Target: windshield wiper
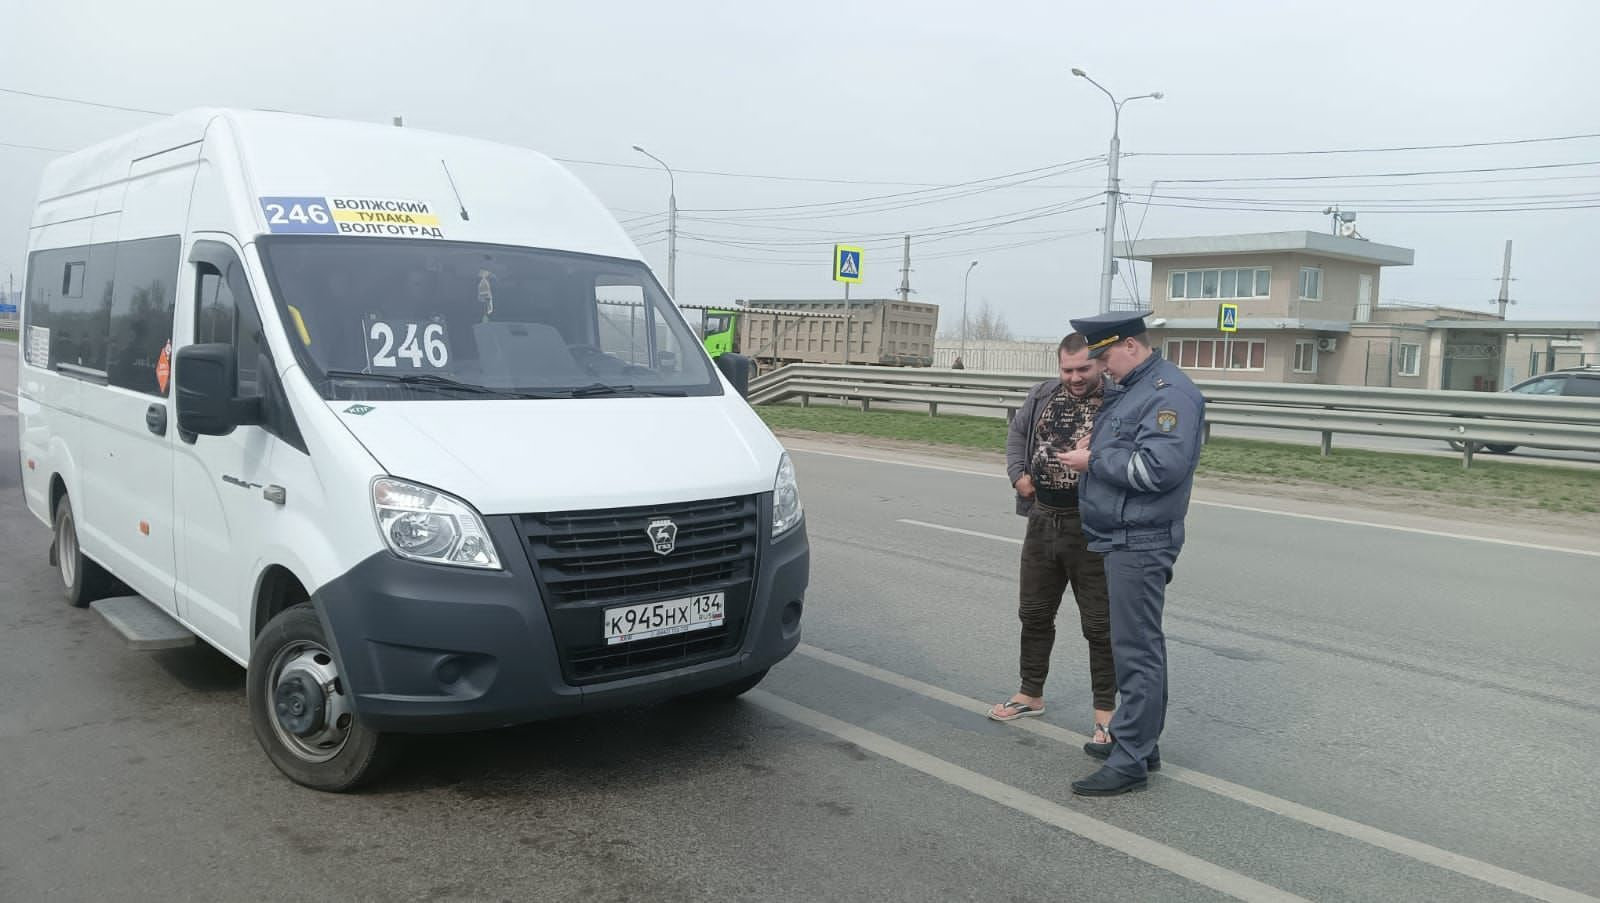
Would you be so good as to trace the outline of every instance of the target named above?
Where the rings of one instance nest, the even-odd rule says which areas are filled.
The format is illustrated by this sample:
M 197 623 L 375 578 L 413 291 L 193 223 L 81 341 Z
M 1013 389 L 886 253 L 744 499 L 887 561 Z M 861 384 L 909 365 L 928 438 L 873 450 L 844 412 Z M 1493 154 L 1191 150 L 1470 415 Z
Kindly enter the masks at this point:
M 594 383 L 589 385 L 572 389 L 569 393 L 571 397 L 590 397 L 606 395 L 617 395 L 635 392 L 635 387 L 631 385 L 614 385 L 599 383 Z
M 476 394 L 494 395 L 498 397 L 530 399 L 548 399 L 560 397 L 556 395 L 495 388 L 461 381 L 435 374 L 375 373 L 335 369 L 324 372 L 328 378 L 360 379 L 423 387 L 439 390 L 452 390 Z

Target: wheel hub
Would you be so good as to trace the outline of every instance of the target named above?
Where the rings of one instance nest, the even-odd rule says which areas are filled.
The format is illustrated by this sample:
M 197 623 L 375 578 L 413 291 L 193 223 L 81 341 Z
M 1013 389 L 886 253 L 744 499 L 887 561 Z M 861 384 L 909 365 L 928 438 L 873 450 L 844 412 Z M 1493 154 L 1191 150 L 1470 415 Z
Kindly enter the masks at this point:
M 275 713 L 281 726 L 291 734 L 304 738 L 313 736 L 324 728 L 326 723 L 327 698 L 322 689 L 309 674 L 302 671 L 284 675 L 276 688 L 274 702 Z
M 344 747 L 353 725 L 353 714 L 331 655 L 325 648 L 313 643 L 297 643 L 282 650 L 274 659 L 271 669 L 272 680 L 269 700 L 276 732 L 285 745 L 299 757 L 309 762 L 324 762 L 336 756 Z

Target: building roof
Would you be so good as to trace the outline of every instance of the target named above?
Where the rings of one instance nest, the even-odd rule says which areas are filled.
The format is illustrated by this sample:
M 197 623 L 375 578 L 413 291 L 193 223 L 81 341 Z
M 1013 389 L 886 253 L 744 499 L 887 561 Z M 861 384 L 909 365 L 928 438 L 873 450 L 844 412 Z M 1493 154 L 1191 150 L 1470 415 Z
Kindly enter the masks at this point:
M 1426 325 L 1431 329 L 1448 330 L 1464 330 L 1510 334 L 1536 334 L 1588 332 L 1600 332 L 1600 321 L 1522 321 L 1438 319 L 1427 321 Z
M 1243 317 L 1237 321 L 1239 331 L 1311 331 L 1348 333 L 1352 325 L 1350 321 L 1289 318 Z M 1178 318 L 1161 320 L 1152 319 L 1147 322 L 1150 329 L 1175 330 L 1217 330 L 1216 318 Z
M 1414 253 L 1412 249 L 1380 244 L 1364 240 L 1306 231 L 1279 232 L 1174 238 L 1159 238 L 1116 243 L 1116 256 L 1125 259 L 1148 261 L 1166 258 L 1297 252 L 1320 257 L 1389 266 L 1414 264 Z

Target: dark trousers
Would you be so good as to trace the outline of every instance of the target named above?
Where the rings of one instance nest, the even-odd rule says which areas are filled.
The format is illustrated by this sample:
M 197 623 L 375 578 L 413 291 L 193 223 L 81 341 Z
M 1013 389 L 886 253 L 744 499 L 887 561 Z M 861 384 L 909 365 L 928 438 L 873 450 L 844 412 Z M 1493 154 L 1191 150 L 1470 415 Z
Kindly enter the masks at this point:
M 1056 634 L 1055 620 L 1065 592 L 1070 585 L 1079 611 L 1083 636 L 1088 641 L 1090 670 L 1094 707 L 1108 711 L 1115 707 L 1117 685 L 1113 662 L 1106 571 L 1102 555 L 1088 550 L 1077 509 L 1054 509 L 1035 503 L 1030 514 L 1021 555 L 1019 616 L 1021 621 L 1020 688 L 1022 695 L 1042 696 Z
M 1142 551 L 1110 551 L 1105 557 L 1111 601 L 1111 634 L 1117 682 L 1122 702 L 1111 723 L 1114 745 L 1106 764 L 1120 773 L 1138 777 L 1147 774 L 1147 766 L 1164 726 L 1168 697 L 1166 654 L 1163 625 L 1164 596 L 1179 551 L 1177 547 Z

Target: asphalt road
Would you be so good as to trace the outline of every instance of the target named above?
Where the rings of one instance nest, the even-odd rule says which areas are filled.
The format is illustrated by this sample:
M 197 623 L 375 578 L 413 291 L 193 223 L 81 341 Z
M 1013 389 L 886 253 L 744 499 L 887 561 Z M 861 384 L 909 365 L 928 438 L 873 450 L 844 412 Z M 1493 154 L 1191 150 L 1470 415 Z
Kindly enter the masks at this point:
M 1003 478 L 957 463 L 877 461 L 797 442 L 795 450 L 815 553 L 804 647 L 742 701 L 718 705 L 675 704 L 491 733 L 415 740 L 390 780 L 363 794 L 330 797 L 283 780 L 257 749 L 243 707 L 241 669 L 205 648 L 155 654 L 128 652 L 96 615 L 60 603 L 45 529 L 24 512 L 16 485 L 14 399 L 0 398 L 0 900 L 1120 900 L 1596 900 L 1600 785 L 1600 555 L 1593 544 L 1562 551 L 1542 537 L 1477 539 L 1389 528 L 1377 515 L 1306 516 L 1197 504 L 1167 606 L 1173 690 L 1162 769 L 1147 792 L 1111 800 L 1077 801 L 1066 785 L 1095 767 L 1076 747 L 1090 722 L 1083 645 L 1070 627 L 1060 633 L 1046 717 L 1000 726 L 979 713 L 1015 688 L 1015 571 L 1020 531 Z

